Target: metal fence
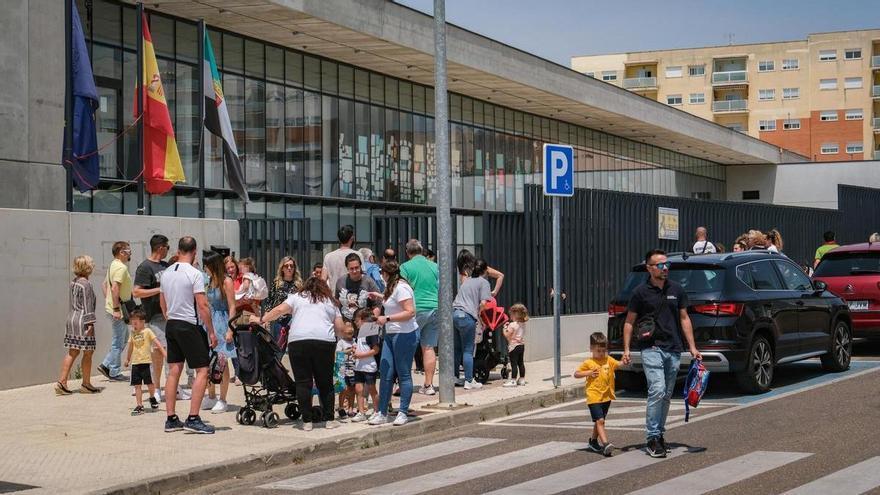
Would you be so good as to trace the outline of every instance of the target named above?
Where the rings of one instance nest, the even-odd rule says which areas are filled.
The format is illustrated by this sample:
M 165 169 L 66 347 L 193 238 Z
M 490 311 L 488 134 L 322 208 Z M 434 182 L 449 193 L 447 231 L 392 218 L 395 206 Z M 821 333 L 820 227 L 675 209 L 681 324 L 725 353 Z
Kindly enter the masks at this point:
M 306 277 L 310 271 L 309 258 L 310 234 L 309 219 L 299 218 L 297 219 L 239 219 L 241 257 L 250 257 L 254 259 L 257 271 L 262 276 L 269 282 L 274 279 L 280 260 L 286 256 L 291 256 L 296 260 L 300 273 Z

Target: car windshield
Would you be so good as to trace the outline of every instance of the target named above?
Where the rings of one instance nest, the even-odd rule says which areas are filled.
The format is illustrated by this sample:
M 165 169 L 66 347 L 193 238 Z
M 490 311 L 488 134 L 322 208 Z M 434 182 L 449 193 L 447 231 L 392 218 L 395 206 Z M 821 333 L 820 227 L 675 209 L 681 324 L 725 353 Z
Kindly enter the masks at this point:
M 825 255 L 816 269 L 814 276 L 821 277 L 880 274 L 880 252 L 832 252 Z
M 670 270 L 669 279 L 679 283 L 687 293 L 701 293 L 722 291 L 725 270 L 715 266 L 702 266 L 690 264 L 673 264 Z M 638 285 L 646 282 L 648 275 L 643 265 L 628 275 L 618 299 L 626 300 Z

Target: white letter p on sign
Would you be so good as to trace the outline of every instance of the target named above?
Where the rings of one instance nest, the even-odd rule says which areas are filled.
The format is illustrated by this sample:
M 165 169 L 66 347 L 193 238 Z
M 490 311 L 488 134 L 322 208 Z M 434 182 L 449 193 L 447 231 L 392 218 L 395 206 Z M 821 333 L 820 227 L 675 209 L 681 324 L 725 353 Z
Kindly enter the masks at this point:
M 558 186 L 557 182 L 560 177 L 564 177 L 568 172 L 569 163 L 566 155 L 563 151 L 557 150 L 550 150 L 550 161 L 552 165 L 550 172 L 552 189 L 557 190 Z

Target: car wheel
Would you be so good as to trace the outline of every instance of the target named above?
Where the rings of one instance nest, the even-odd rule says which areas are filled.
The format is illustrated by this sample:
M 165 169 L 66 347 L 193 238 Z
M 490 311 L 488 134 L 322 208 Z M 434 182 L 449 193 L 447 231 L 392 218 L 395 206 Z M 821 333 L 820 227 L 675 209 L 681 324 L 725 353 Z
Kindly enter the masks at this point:
M 838 321 L 835 325 L 832 334 L 828 352 L 820 357 L 822 366 L 826 371 L 835 372 L 840 372 L 849 369 L 851 360 L 852 350 L 852 337 L 849 325 L 844 321 Z
M 774 361 L 772 348 L 768 340 L 763 335 L 757 335 L 750 348 L 748 356 L 745 370 L 737 374 L 736 377 L 738 384 L 742 390 L 748 393 L 757 394 L 764 393 L 770 390 L 774 372 Z
M 623 389 L 630 391 L 643 391 L 647 389 L 646 379 L 644 373 L 628 371 L 617 371 L 615 374 L 615 382 L 616 388 Z

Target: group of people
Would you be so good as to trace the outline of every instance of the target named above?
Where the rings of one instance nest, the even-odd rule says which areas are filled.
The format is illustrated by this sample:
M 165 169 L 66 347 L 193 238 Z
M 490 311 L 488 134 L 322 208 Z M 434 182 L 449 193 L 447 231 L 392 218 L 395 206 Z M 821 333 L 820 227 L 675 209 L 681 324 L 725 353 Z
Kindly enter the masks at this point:
M 739 252 L 753 250 L 764 250 L 773 252 L 782 253 L 783 247 L 783 239 L 781 234 L 778 230 L 774 228 L 765 233 L 759 230 L 752 229 L 738 236 L 732 245 L 732 252 Z M 692 248 L 693 254 L 713 254 L 726 252 L 726 247 L 722 244 L 717 242 L 713 242 L 708 239 L 708 230 L 703 226 L 696 228 L 695 237 L 695 242 Z

